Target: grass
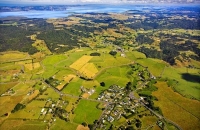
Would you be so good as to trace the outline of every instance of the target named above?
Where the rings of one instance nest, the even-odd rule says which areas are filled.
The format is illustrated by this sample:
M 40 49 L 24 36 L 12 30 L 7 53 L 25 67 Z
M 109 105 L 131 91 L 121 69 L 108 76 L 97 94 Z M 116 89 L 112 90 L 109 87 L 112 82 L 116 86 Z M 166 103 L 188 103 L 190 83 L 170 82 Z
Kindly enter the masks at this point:
M 69 69 L 63 69 L 65 70 L 60 70 L 59 72 L 55 74 L 55 78 L 59 80 L 63 80 L 64 78 L 65 77 L 72 74 L 73 72 Z
M 46 45 L 45 41 L 43 40 L 35 39 L 35 42 L 31 45 L 34 47 L 39 51 L 44 53 L 47 54 L 51 54 L 50 50 L 48 48 Z
M 121 67 L 115 67 L 107 69 L 98 76 L 97 79 L 100 82 L 105 82 L 106 86 L 109 87 L 111 85 L 116 84 L 121 86 L 125 86 L 129 80 L 126 75 L 127 75 L 127 73 L 129 69 L 129 67 L 125 66 Z
M 146 58 L 146 55 L 143 53 L 136 51 L 129 51 L 131 52 L 126 52 L 126 56 L 131 60 L 144 59 Z
M 81 94 L 80 87 L 81 86 L 82 86 L 83 79 L 82 81 L 82 79 L 74 80 L 74 79 L 61 91 L 68 94 L 72 94 L 78 96 Z
M 187 70 L 187 69 L 183 67 L 181 68 L 166 67 L 164 73 L 163 72 L 163 77 L 170 78 L 170 79 L 174 79 L 179 82 L 178 83 L 178 84 L 174 86 L 174 89 L 184 96 L 190 98 L 195 98 L 199 100 L 200 100 L 200 96 L 199 94 L 200 90 L 199 83 L 197 82 L 191 82 L 183 79 L 182 75 L 183 73 L 187 73 L 187 72 L 190 74 L 197 74 L 198 76 L 198 70 L 196 69 L 188 69 L 188 72 Z
M 23 59 L 29 58 L 29 57 L 28 53 L 26 53 L 15 51 L 7 51 L 9 52 L 4 52 L 0 53 L 0 62 L 4 62 L 15 61 Z
M 12 82 L 8 83 L 0 84 L 0 94 L 2 94 L 8 90 L 9 89 L 13 87 L 17 84 L 19 83 L 17 82 Z
M 191 64 L 198 68 L 200 66 L 200 62 L 195 60 L 191 59 Z
M 145 58 L 147 59 L 138 59 L 136 62 L 146 67 L 148 67 L 149 71 L 155 76 L 160 76 L 160 75 L 162 72 L 165 66 L 166 65 L 163 61 L 150 58 Z
M 33 64 L 31 63 L 23 65 L 29 70 L 31 70 L 36 69 L 40 67 L 40 63 L 38 62 L 34 63 Z
M 95 86 L 99 86 L 101 84 L 96 80 L 88 81 L 84 80 L 82 83 L 82 85 L 86 88 L 93 88 Z
M 23 95 L 18 95 L 20 96 L 6 96 L 0 97 L 0 116 L 6 113 L 11 112 L 11 110 L 13 110 L 17 103 L 21 102 L 22 98 L 23 100 Z
M 46 124 L 44 122 L 40 121 L 34 121 L 30 120 L 30 121 L 17 120 L 13 119 L 14 120 L 6 120 L 0 127 L 0 129 L 5 130 L 28 130 L 26 129 L 32 130 L 36 130 L 34 129 L 40 130 L 44 130 L 46 128 Z
M 27 92 L 30 88 L 30 86 L 23 82 L 24 83 L 21 82 L 19 83 L 13 87 L 14 92 L 15 90 L 15 95 L 20 95 L 27 94 Z
M 55 99 L 57 99 L 61 96 L 59 94 L 55 92 L 52 88 L 47 88 L 47 90 L 42 94 L 44 95 L 41 95 L 37 98 L 42 98 L 46 99 L 50 98 Z
M 0 82 L 9 82 L 11 80 L 11 76 L 9 75 L 0 75 Z
M 154 101 L 155 105 L 160 107 L 164 116 L 168 119 L 172 120 L 173 121 L 179 125 L 184 129 L 198 129 L 200 126 L 200 120 L 199 122 L 200 116 L 199 110 L 200 106 L 200 102 L 196 100 L 192 100 L 187 98 L 182 97 L 180 94 L 176 93 L 169 87 L 166 86 L 168 85 L 164 82 L 159 82 L 155 85 L 158 87 L 158 91 L 153 92 L 153 96 L 156 96 L 158 99 L 158 101 Z
M 69 101 L 69 104 L 65 107 L 67 108 L 65 108 L 67 112 L 71 112 L 72 109 L 75 103 L 75 102 L 79 99 L 75 97 L 63 96 L 62 99 L 66 101 Z
M 56 73 L 60 71 L 60 69 L 58 69 L 54 67 L 53 68 L 50 64 L 49 66 L 45 66 L 45 70 L 42 75 L 43 78 L 46 79 L 52 76 Z
M 78 125 L 73 123 L 67 122 L 58 118 L 56 118 L 56 122 L 52 124 L 54 125 L 49 129 L 54 130 L 76 130 L 76 129 Z
M 54 65 L 61 61 L 66 59 L 67 57 L 66 56 L 61 54 L 62 55 L 54 55 L 48 56 L 41 62 L 45 65 L 43 66 L 50 65 Z
M 86 100 L 80 100 L 79 104 L 78 104 L 76 109 L 75 110 L 75 117 L 73 121 L 79 124 L 83 123 L 84 122 L 89 123 L 87 124 L 92 124 L 94 120 L 98 119 L 101 113 L 101 111 L 96 108 L 96 106 L 98 103 L 99 102 L 95 102 Z
M 146 128 L 150 125 L 151 125 L 155 124 L 158 119 L 156 116 L 143 116 L 141 120 L 142 122 L 142 128 Z
M 28 104 L 27 104 L 25 108 L 21 110 L 11 114 L 9 117 L 10 118 L 14 118 L 29 119 L 38 119 L 39 115 L 40 117 L 40 112 L 41 110 L 44 106 L 46 102 L 47 101 L 41 101 L 33 100 L 33 101 Z
M 59 55 L 54 55 L 48 56 L 42 61 L 42 65 L 45 71 L 44 72 L 42 75 L 42 77 L 46 79 L 52 76 L 56 73 L 63 69 L 65 67 L 59 68 L 57 66 L 58 64 L 62 62 L 62 61 L 67 59 L 67 57 L 65 55 L 61 54 Z

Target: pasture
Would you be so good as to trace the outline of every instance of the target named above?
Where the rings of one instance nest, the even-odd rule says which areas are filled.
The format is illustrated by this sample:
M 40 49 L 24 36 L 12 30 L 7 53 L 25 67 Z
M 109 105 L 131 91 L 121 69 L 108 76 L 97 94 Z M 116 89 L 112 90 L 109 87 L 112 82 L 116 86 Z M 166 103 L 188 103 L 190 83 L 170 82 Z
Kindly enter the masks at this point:
M 0 55 L 0 62 L 10 62 L 20 60 L 29 59 L 30 57 L 28 53 L 26 53 L 15 51 L 8 51 L 6 52 L 1 52 Z
M 8 90 L 13 87 L 17 84 L 19 83 L 17 82 L 12 82 L 8 83 L 0 84 L 0 94 L 2 94 Z
M 91 89 L 89 88 L 94 88 L 95 85 L 96 87 L 100 85 L 100 83 L 96 80 L 88 80 L 90 81 L 85 80 L 82 82 L 82 86 L 84 86 L 86 88 Z
M 95 102 L 86 100 L 80 100 L 79 104 L 78 104 L 76 109 L 75 110 L 75 117 L 73 121 L 74 122 L 78 123 L 79 124 L 83 123 L 84 122 L 88 123 L 89 124 L 93 123 L 94 121 L 94 120 L 98 119 L 101 113 L 101 110 L 98 110 L 96 107 L 96 106 L 98 103 L 99 102 Z
M 79 77 L 75 78 L 61 91 L 68 94 L 72 94 L 78 96 L 81 94 L 80 86 L 82 86 L 82 84 L 83 80 L 78 78 Z
M 105 82 L 106 87 L 108 87 L 114 84 L 116 84 L 123 87 L 127 84 L 127 82 L 131 81 L 130 80 L 127 76 L 127 72 L 131 69 L 130 68 L 126 66 L 121 66 L 123 67 L 115 67 L 107 69 L 100 74 L 97 78 L 97 81 L 100 82 Z
M 65 80 L 66 78 L 70 78 L 69 79 L 75 76 L 74 74 L 73 76 L 73 72 L 70 68 L 66 68 L 66 69 L 59 70 L 54 76 L 54 78 L 58 79 L 59 80 Z
M 74 123 L 67 122 L 58 118 L 56 118 L 56 122 L 54 122 L 52 126 L 51 125 L 50 130 L 76 130 L 76 129 L 78 125 Z
M 44 106 L 46 102 L 47 101 L 43 101 L 33 100 L 33 101 L 27 104 L 25 108 L 16 112 L 11 114 L 9 117 L 9 119 L 15 118 L 28 119 L 38 119 L 40 115 L 41 110 Z
M 48 56 L 42 61 L 41 65 L 43 68 L 44 70 L 44 74 L 43 72 L 42 77 L 46 79 L 52 76 L 64 68 L 64 65 L 58 67 L 58 64 L 62 63 L 61 62 L 66 60 L 67 58 L 66 56 L 61 54 L 62 55 L 54 55 Z
M 130 52 L 126 52 L 126 55 L 129 59 L 134 60 L 141 59 L 145 59 L 146 57 L 147 56 L 143 53 L 136 51 L 128 51 Z
M 40 96 L 36 99 L 41 99 L 39 98 L 46 99 L 53 99 L 54 100 L 59 98 L 61 96 L 53 90 L 53 89 L 48 87 L 47 90 L 42 94 L 44 95 L 38 95 Z
M 0 127 L 0 129 L 5 130 L 28 130 L 26 129 L 31 130 L 37 130 L 35 129 L 40 130 L 44 130 L 46 127 L 46 123 L 42 122 L 44 121 L 27 120 L 27 121 L 12 119 L 13 120 L 8 119 L 10 120 L 6 120 Z M 11 124 L 13 125 L 10 125 Z
M 45 41 L 43 40 L 35 39 L 35 42 L 31 45 L 34 47 L 39 51 L 44 53 L 47 54 L 51 54 L 50 50 L 48 48 L 46 45 Z
M 19 83 L 12 88 L 15 92 L 15 95 L 20 95 L 27 94 L 28 90 L 30 90 L 32 86 L 28 86 L 30 85 L 23 82 L 21 82 Z
M 0 97 L 0 116 L 1 116 L 6 113 L 8 113 L 12 111 L 16 105 L 17 104 L 23 99 L 23 95 L 18 95 L 20 96 L 4 96 Z
M 147 58 L 145 59 L 138 59 L 136 62 L 146 67 L 148 67 L 148 69 L 153 75 L 157 77 L 158 76 L 160 76 L 166 64 L 167 63 L 165 63 L 162 61 L 157 59 Z
M 199 85 L 199 82 L 195 82 L 184 79 L 183 78 L 182 74 L 184 73 L 188 73 L 192 75 L 198 75 L 198 69 L 189 69 L 188 67 L 188 69 L 184 67 L 182 68 L 166 67 L 163 73 L 163 77 L 164 77 L 178 81 L 178 84 L 174 86 L 173 86 L 175 90 L 181 94 L 182 95 L 189 98 L 197 98 L 195 99 L 200 100 L 200 98 L 199 91 L 200 93 L 199 87 L 200 89 Z
M 183 129 L 198 129 L 200 126 L 200 115 L 199 111 L 200 105 L 199 101 L 195 100 L 193 100 L 183 97 L 178 93 L 174 92 L 170 87 L 169 88 L 165 82 L 158 82 L 156 85 L 157 88 L 158 86 L 158 90 L 154 92 L 153 91 L 153 96 L 156 96 L 158 99 L 158 101 L 154 101 L 155 105 L 155 106 L 159 106 L 161 109 L 163 114 L 166 118 L 171 120 L 178 124 Z
M 66 59 L 67 57 L 65 55 L 59 54 L 61 55 L 55 55 L 47 56 L 42 62 L 44 66 L 52 65 L 50 66 L 52 66 L 59 63 L 61 61 Z
M 40 67 L 40 63 L 38 62 L 34 63 L 29 63 L 24 65 L 26 69 L 31 70 L 36 69 Z

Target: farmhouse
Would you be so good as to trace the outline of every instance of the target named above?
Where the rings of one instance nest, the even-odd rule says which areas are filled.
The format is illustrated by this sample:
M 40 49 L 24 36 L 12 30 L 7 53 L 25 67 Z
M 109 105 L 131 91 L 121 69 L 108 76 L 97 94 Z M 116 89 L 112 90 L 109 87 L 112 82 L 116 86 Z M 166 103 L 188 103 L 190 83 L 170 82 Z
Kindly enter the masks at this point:
M 114 120 L 115 119 L 111 116 L 108 116 L 107 120 L 110 122 L 113 122 Z
M 46 108 L 42 108 L 41 113 L 43 113 L 45 109 Z

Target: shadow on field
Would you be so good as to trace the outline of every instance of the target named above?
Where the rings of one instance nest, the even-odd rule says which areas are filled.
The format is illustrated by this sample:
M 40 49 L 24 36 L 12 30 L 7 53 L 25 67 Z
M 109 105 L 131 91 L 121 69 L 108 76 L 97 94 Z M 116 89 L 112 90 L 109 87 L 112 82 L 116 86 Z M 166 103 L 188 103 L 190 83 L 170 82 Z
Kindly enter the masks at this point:
M 200 83 L 200 75 L 194 75 L 187 73 L 183 73 L 182 76 L 183 79 L 188 81 L 191 82 L 195 82 Z

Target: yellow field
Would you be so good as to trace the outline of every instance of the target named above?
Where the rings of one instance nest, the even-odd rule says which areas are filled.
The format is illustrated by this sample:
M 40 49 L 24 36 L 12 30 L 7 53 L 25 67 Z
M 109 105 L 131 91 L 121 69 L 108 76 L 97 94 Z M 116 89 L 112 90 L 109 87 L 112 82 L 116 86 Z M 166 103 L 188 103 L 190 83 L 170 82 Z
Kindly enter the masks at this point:
M 125 16 L 127 15 L 113 13 L 112 15 L 111 13 L 111 16 L 113 19 L 126 20 L 130 17 L 133 17 L 131 16 Z
M 21 95 L 19 96 L 6 96 L 0 97 L 0 115 L 2 115 L 6 113 L 11 112 L 12 109 L 13 111 L 13 109 L 16 105 L 18 103 L 22 100 L 23 96 Z
M 66 82 L 63 82 L 55 88 L 59 89 L 58 90 L 64 89 L 63 88 L 66 84 L 68 82 L 64 81 Z
M 71 74 L 68 75 L 64 77 L 64 82 L 65 80 L 68 84 L 73 78 L 77 77 L 75 75 Z
M 88 98 L 90 95 L 87 93 L 85 93 L 81 96 L 84 98 Z
M 6 120 L 0 127 L 1 130 L 11 130 L 19 126 L 24 124 L 24 121 L 22 120 Z
M 200 112 L 199 110 L 200 106 L 200 102 L 196 100 L 192 100 L 181 96 L 180 94 L 176 93 L 169 87 L 166 86 L 168 85 L 164 82 L 159 82 L 155 85 L 158 87 L 158 91 L 153 92 L 153 96 L 156 96 L 158 99 L 158 101 L 155 101 L 155 106 L 159 106 L 161 109 L 163 114 L 166 118 L 171 120 L 178 124 L 182 129 L 186 130 L 190 129 L 192 130 L 196 130 L 200 128 Z
M 79 74 L 80 72 L 82 76 L 83 75 L 87 77 L 88 78 L 93 78 L 98 71 L 98 70 L 94 64 L 92 63 L 88 63 L 84 65 L 79 71 Z
M 71 25 L 75 24 L 79 24 L 81 22 L 78 22 L 82 19 L 81 18 L 75 17 L 68 17 L 69 20 L 68 21 L 64 21 L 60 19 L 48 19 L 47 22 L 49 23 L 53 23 L 54 27 L 55 26 L 62 24 L 70 26 Z
M 18 61 L 14 63 L 16 64 L 20 64 L 21 65 L 28 64 L 32 62 L 32 60 L 25 60 L 23 61 Z
M 75 130 L 89 130 L 89 128 L 87 127 L 82 126 L 84 125 L 78 125 L 77 129 Z
M 38 96 L 39 92 L 40 94 L 39 90 L 35 90 L 32 94 L 28 95 L 26 95 L 21 103 L 28 103 L 29 102 Z
M 83 56 L 76 61 L 71 65 L 69 66 L 72 68 L 76 70 L 80 70 L 87 62 L 93 58 L 92 56 L 87 56 L 85 55 Z
M 151 125 L 155 124 L 158 119 L 157 117 L 153 116 L 145 116 L 143 117 L 142 118 L 142 127 L 145 128 L 149 126 L 150 125 Z
M 76 70 L 77 70 L 80 75 L 85 77 L 88 78 L 93 78 L 98 71 L 98 70 L 94 64 L 92 63 L 88 63 L 88 61 L 89 61 L 94 57 L 90 56 L 87 56 L 85 55 L 83 56 L 76 61 L 71 65 L 69 66 L 72 68 Z
M 40 67 L 40 63 L 38 62 L 34 63 L 33 64 L 31 63 L 23 65 L 29 70 L 32 70 Z
M 29 54 L 27 53 L 20 52 L 16 51 L 11 51 L 7 52 L 4 52 L 0 53 L 0 62 L 4 62 L 13 61 L 25 59 L 30 58 Z

